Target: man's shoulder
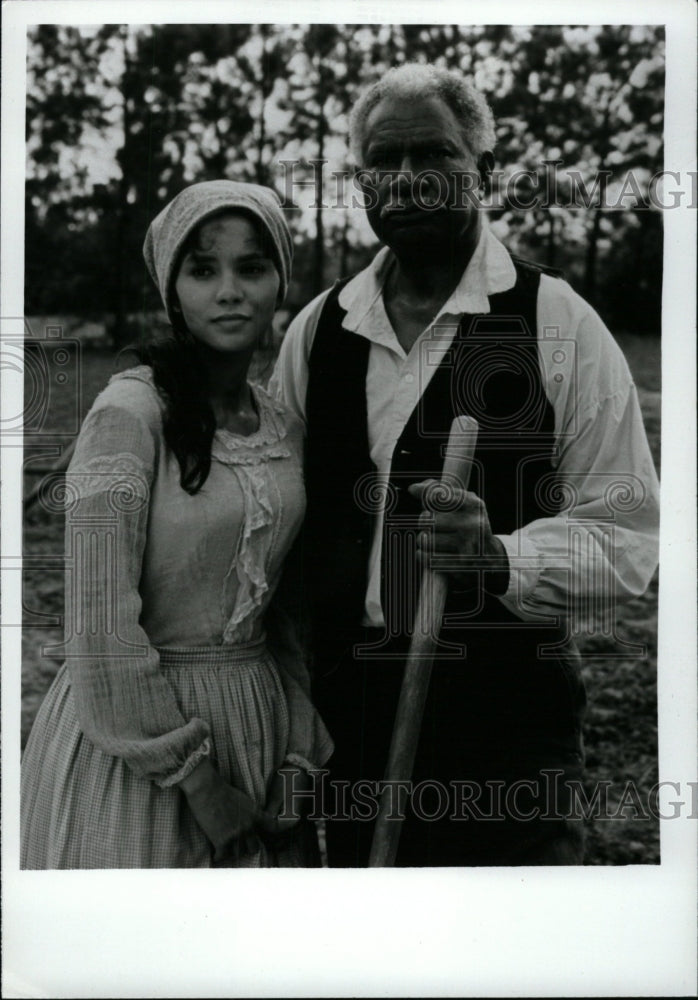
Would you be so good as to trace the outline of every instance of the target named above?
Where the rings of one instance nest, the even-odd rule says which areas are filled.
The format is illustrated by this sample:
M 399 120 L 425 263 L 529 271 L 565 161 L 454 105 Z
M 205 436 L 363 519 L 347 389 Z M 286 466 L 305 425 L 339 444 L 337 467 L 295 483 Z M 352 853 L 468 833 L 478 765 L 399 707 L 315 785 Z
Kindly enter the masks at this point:
M 598 314 L 591 304 L 579 294 L 561 274 L 550 273 L 546 271 L 541 271 L 538 297 L 539 315 L 555 317 L 557 322 L 571 333 L 581 325 L 590 324 L 600 332 L 606 328 Z
M 536 273 L 554 278 L 564 279 L 564 272 L 560 269 L 526 258 L 507 250 L 511 259 L 518 271 L 526 273 Z
M 300 309 L 291 321 L 286 334 L 286 338 L 304 337 L 313 335 L 317 320 L 327 299 L 337 285 L 333 285 L 315 297 Z
M 559 360 L 563 355 L 576 371 L 580 390 L 584 387 L 590 396 L 597 398 L 608 396 L 620 391 L 626 392 L 632 380 L 626 361 L 620 348 L 606 325 L 595 309 L 565 280 L 541 274 L 537 311 L 539 347 L 544 364 L 553 377 L 565 371 L 558 371 Z
M 339 278 L 329 287 L 310 301 L 298 312 L 289 325 L 285 338 L 291 342 L 302 341 L 308 349 L 312 345 L 317 329 L 319 319 L 327 305 L 338 306 L 344 313 L 351 305 L 351 301 L 355 295 L 362 295 L 362 282 L 373 265 L 373 261 L 370 266 L 355 273 Z

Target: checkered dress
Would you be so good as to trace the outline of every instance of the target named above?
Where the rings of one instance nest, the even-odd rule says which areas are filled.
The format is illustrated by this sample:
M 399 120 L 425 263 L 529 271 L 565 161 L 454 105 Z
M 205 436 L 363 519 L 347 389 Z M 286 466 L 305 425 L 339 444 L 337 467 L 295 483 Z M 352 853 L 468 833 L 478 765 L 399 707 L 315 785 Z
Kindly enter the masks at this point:
M 177 784 L 207 755 L 224 778 L 264 808 L 273 775 L 290 753 L 321 766 L 331 753 L 331 740 L 310 703 L 302 658 L 291 641 L 265 641 L 265 625 L 275 619 L 274 590 L 304 509 L 299 448 L 285 414 L 260 391 L 255 391 L 261 429 L 249 438 L 216 435 L 211 472 L 203 490 L 191 497 L 179 487 L 179 467 L 162 441 L 159 403 L 147 370 L 138 369 L 112 381 L 87 417 L 67 479 L 66 658 L 38 714 L 22 761 L 21 860 L 22 868 L 167 868 L 212 866 L 212 847 L 195 820 Z M 309 849 L 304 824 L 283 848 L 269 849 L 257 838 L 242 848 L 236 864 L 243 867 L 316 864 L 316 852 Z

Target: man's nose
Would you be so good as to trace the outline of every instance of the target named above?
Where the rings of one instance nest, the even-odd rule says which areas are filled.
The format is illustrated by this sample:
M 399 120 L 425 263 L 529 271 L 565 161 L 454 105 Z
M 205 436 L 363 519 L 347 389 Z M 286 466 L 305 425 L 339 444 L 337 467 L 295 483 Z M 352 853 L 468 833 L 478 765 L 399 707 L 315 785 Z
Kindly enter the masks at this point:
M 397 174 L 396 183 L 401 184 L 406 183 L 410 184 L 414 176 L 417 166 L 416 159 L 413 153 L 407 151 L 402 153 L 399 159 L 399 164 L 397 168 Z
M 407 197 L 411 194 L 413 179 L 414 159 L 412 154 L 406 152 L 401 155 L 399 165 L 396 172 L 393 177 L 392 190 L 399 197 Z
M 402 155 L 399 169 L 401 173 L 406 174 L 410 174 L 413 168 L 413 157 L 411 153 L 405 151 Z

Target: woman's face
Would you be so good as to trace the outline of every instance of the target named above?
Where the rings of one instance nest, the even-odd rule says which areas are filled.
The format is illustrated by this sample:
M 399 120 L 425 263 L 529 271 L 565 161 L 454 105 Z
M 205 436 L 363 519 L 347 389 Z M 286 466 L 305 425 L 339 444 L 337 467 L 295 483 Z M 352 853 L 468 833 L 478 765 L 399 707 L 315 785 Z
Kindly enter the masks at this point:
M 263 246 L 256 228 L 246 215 L 229 213 L 204 222 L 198 230 L 193 243 L 185 253 L 175 283 L 175 292 L 185 325 L 196 340 L 214 350 L 226 353 L 253 351 L 269 328 L 275 311 L 280 282 L 274 263 Z

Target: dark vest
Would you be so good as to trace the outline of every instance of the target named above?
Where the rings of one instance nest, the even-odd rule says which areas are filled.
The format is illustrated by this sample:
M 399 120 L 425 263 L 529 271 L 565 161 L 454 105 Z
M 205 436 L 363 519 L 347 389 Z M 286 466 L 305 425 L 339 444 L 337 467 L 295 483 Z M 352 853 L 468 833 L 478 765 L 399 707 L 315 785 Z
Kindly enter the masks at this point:
M 513 289 L 490 296 L 491 313 L 463 316 L 453 341 L 406 424 L 393 453 L 382 550 L 382 604 L 389 636 L 398 637 L 410 633 L 420 575 L 414 557 L 416 521 L 421 509 L 406 490 L 411 483 L 441 476 L 445 446 L 453 417 L 463 412 L 476 418 L 480 428 L 469 488 L 485 501 L 493 533 L 507 534 L 539 517 L 554 514 L 550 499 L 555 490 L 542 492 L 538 485 L 553 472 L 554 414 L 541 380 L 536 335 L 536 307 L 541 268 L 514 257 L 517 279 Z M 379 492 L 369 452 L 365 386 L 370 342 L 341 326 L 345 314 L 337 301 L 344 281 L 333 288 L 323 307 L 310 357 L 306 410 L 307 418 L 306 481 L 307 491 L 306 578 L 310 585 L 317 634 L 324 639 L 350 630 L 361 623 L 366 592 L 368 559 Z M 533 657 L 538 644 L 555 642 L 556 629 L 522 626 L 487 589 L 487 579 L 481 577 L 479 586 L 449 590 L 443 636 L 450 642 L 467 644 L 490 658 L 513 644 Z

